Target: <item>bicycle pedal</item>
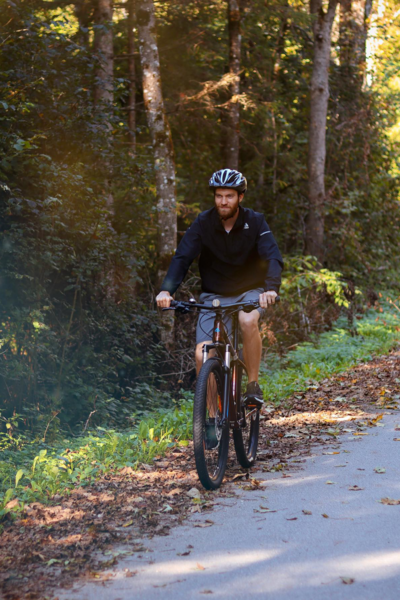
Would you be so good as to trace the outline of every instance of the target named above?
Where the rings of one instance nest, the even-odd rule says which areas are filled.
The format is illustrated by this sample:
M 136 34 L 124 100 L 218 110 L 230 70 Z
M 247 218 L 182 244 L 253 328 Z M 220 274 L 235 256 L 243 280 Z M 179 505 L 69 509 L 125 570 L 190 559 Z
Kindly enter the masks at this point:
M 245 397 L 244 402 L 245 407 L 248 409 L 256 409 L 261 410 L 264 406 L 264 401 L 261 399 L 255 397 L 249 396 L 250 397 Z

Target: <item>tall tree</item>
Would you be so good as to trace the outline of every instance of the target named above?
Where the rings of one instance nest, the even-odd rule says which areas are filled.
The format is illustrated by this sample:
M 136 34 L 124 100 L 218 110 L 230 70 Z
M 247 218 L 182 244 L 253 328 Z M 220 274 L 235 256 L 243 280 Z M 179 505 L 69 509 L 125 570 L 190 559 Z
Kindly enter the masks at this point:
M 98 57 L 98 67 L 96 71 L 95 94 L 95 103 L 109 108 L 113 104 L 114 69 L 113 46 L 113 33 L 112 29 L 113 11 L 113 4 L 112 0 L 97 0 L 95 8 L 95 23 L 94 50 Z
M 94 40 L 94 50 L 97 56 L 98 62 L 97 68 L 95 74 L 94 99 L 96 109 L 105 115 L 105 124 L 107 131 L 107 135 L 109 154 L 111 154 L 112 140 L 112 125 L 110 121 L 113 112 L 114 86 L 114 67 L 113 34 L 112 24 L 113 18 L 113 0 L 96 0 L 94 16 L 95 29 Z M 105 193 L 107 197 L 107 205 L 112 215 L 114 212 L 114 201 L 111 190 L 112 166 L 112 161 L 106 158 L 103 162 L 103 166 L 107 176 L 105 180 Z
M 158 248 L 160 263 L 158 276 L 160 280 L 163 278 L 176 247 L 177 237 L 176 193 L 174 153 L 170 128 L 165 112 L 161 83 L 159 55 L 156 34 L 156 24 L 153 0 L 138 0 L 137 21 L 141 65 L 142 69 L 144 103 L 151 136 L 155 161 L 155 167 L 157 198 L 158 232 Z
M 324 10 L 322 0 L 310 0 L 310 11 L 313 17 L 313 37 L 314 41 L 313 64 L 311 83 L 308 165 L 309 210 L 306 221 L 305 240 L 305 253 L 316 256 L 321 264 L 324 257 L 324 230 L 325 186 L 326 132 L 327 112 L 329 96 L 329 73 L 332 27 L 336 11 L 338 0 L 329 0 L 328 9 Z
M 366 60 L 367 42 L 368 34 L 370 23 L 370 18 L 373 6 L 373 0 L 365 0 L 364 14 L 363 33 L 362 40 L 361 57 L 361 61 L 363 78 L 365 84 L 366 70 Z
M 240 92 L 240 67 L 241 45 L 240 25 L 241 17 L 239 0 L 228 0 L 228 20 L 229 42 L 229 73 L 234 76 L 230 89 L 231 97 L 229 102 L 226 120 L 225 154 L 224 158 L 225 162 L 224 166 L 233 169 L 238 169 L 239 165 L 239 155 L 240 105 L 237 99 Z
M 136 149 L 136 80 L 135 57 L 135 32 L 134 28 L 135 24 L 135 0 L 128 0 L 128 62 L 129 84 L 128 113 L 128 126 L 130 134 L 131 144 L 131 151 L 134 156 Z

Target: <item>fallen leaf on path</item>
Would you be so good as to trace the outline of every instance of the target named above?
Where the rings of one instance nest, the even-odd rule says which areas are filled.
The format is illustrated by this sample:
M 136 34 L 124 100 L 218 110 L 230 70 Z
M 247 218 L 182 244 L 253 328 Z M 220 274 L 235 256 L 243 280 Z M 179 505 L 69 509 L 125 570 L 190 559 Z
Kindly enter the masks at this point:
M 355 432 L 354 431 L 353 436 L 366 436 L 370 434 L 367 432 Z
M 177 553 L 177 556 L 186 556 L 190 555 L 191 551 L 189 550 L 186 551 L 182 553 Z
M 239 474 L 235 474 L 233 478 L 230 480 L 233 482 L 240 479 L 247 478 L 248 478 L 248 473 L 237 473 Z
M 196 563 L 196 568 L 197 570 L 201 570 L 201 571 L 205 570 L 205 567 L 200 564 L 201 563 Z
M 199 522 L 194 524 L 194 528 L 195 527 L 203 528 L 212 526 L 214 523 L 214 522 L 210 520 L 206 520 L 205 522 Z
M 211 594 L 214 592 L 211 590 L 204 590 L 199 592 L 202 594 Z
M 354 583 L 355 579 L 350 577 L 341 577 L 342 583 L 346 584 L 350 584 Z
M 266 485 L 266 481 L 259 480 L 254 478 L 250 478 L 249 483 L 250 484 L 245 486 L 242 488 L 246 491 L 253 491 L 261 488 L 262 486 Z
M 128 527 L 132 525 L 134 521 L 133 520 L 129 520 L 131 521 L 128 521 L 121 526 L 123 527 Z
M 394 438 L 393 441 L 400 441 L 400 438 Z
M 132 577 L 137 574 L 137 571 L 134 571 L 127 569 L 123 572 L 126 578 L 127 577 Z
M 336 483 L 337 482 L 334 482 L 329 480 L 325 482 L 325 484 L 330 485 L 332 485 Z
M 192 498 L 200 498 L 200 492 L 197 488 L 193 487 L 187 492 L 187 496 L 191 497 Z
M 322 517 L 326 518 L 330 518 L 329 517 L 326 513 L 322 513 Z
M 297 520 L 297 517 L 293 517 L 289 518 L 286 518 L 286 520 L 291 521 Z
M 332 451 L 330 452 L 324 452 L 321 454 L 326 455 L 337 455 L 341 453 L 337 451 Z
M 359 485 L 356 485 L 349 487 L 349 491 L 361 491 L 365 489 L 358 486 Z
M 263 513 L 273 513 L 278 511 L 274 509 L 269 509 L 268 507 L 260 506 L 260 508 L 258 509 L 254 509 L 254 512 Z
M 302 511 L 304 515 L 312 515 L 312 512 L 308 510 L 304 510 L 304 508 Z
M 167 496 L 172 496 L 183 493 L 183 490 L 180 488 L 176 488 L 167 493 Z
M 382 474 L 380 473 L 385 473 L 386 471 L 386 469 L 382 467 L 373 468 L 375 469 L 373 470 L 377 473 Z
M 400 500 L 394 499 L 387 497 L 385 497 L 380 500 L 381 503 L 385 505 L 400 505 Z

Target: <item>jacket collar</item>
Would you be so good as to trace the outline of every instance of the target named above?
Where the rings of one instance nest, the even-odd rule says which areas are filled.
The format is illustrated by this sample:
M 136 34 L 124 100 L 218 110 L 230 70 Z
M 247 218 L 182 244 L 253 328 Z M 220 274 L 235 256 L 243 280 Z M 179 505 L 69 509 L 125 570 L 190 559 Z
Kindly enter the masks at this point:
M 243 207 L 239 204 L 239 214 L 231 231 L 235 231 L 243 228 L 244 223 L 245 219 L 245 212 Z M 211 210 L 213 211 L 213 216 L 212 214 L 213 220 L 214 228 L 220 231 L 226 232 L 217 211 L 215 207 Z

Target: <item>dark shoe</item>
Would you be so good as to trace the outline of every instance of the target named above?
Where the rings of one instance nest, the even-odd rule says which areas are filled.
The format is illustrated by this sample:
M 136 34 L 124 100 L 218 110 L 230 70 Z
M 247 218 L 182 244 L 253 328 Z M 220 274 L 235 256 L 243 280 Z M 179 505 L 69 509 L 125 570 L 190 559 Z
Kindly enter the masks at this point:
M 244 400 L 246 407 L 251 408 L 256 408 L 260 410 L 264 406 L 263 397 L 263 393 L 257 381 L 255 381 L 248 383 L 245 395 L 244 396 Z
M 210 450 L 216 448 L 218 445 L 218 441 L 216 431 L 215 418 L 209 418 L 205 424 L 205 444 L 206 450 Z

